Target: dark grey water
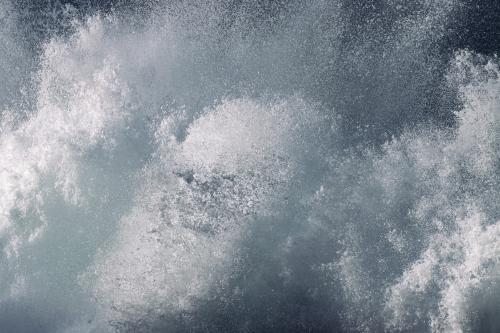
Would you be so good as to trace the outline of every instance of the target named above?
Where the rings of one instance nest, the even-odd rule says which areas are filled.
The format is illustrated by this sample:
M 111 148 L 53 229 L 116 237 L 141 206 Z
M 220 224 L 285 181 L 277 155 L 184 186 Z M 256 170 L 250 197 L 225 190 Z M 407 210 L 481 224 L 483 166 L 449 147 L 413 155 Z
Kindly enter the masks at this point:
M 0 332 L 497 332 L 500 289 L 500 87 L 498 51 L 500 44 L 500 6 L 495 2 L 465 0 L 407 1 L 400 0 L 344 1 L 27 1 L 0 1 Z

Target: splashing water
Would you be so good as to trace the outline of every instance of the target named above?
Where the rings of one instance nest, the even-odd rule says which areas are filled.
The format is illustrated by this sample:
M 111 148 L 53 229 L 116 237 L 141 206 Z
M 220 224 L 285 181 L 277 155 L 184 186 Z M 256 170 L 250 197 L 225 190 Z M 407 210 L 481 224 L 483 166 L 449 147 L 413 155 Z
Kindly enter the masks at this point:
M 500 64 L 498 58 L 448 46 L 455 22 L 460 19 L 465 1 L 377 1 L 355 4 L 341 0 L 308 2 L 163 1 L 121 3 L 101 8 L 58 2 L 30 6 L 0 1 L 0 157 L 0 326 L 4 332 L 379 332 L 497 332 L 500 327 L 496 314 L 500 309 Z M 25 19 L 65 8 L 64 15 L 54 16 L 53 29 L 40 30 L 39 22 Z

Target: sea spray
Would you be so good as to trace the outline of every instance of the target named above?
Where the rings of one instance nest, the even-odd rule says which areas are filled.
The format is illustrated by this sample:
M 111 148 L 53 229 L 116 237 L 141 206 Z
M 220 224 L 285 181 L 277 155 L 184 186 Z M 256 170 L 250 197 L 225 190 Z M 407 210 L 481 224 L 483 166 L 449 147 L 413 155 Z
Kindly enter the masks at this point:
M 497 57 L 446 48 L 446 41 L 464 5 L 460 1 L 406 3 L 401 1 L 355 4 L 344 1 L 238 3 L 221 1 L 118 3 L 111 7 L 91 8 L 73 2 L 72 15 L 53 21 L 54 29 L 39 34 L 37 22 L 23 24 L 23 16 L 44 9 L 2 2 L 2 63 L 0 162 L 0 326 L 7 332 L 117 332 L 413 331 L 424 332 L 497 331 L 500 325 L 494 314 L 498 312 L 499 130 L 499 67 Z

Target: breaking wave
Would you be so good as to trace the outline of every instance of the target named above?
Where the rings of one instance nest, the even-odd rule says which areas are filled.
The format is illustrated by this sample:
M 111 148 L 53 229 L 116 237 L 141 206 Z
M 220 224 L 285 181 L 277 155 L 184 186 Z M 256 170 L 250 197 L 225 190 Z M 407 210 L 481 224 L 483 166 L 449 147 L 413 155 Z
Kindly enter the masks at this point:
M 105 9 L 58 3 L 65 13 L 44 30 L 14 3 L 0 1 L 0 157 L 0 326 L 4 332 L 408 332 L 495 332 L 499 330 L 500 290 L 500 61 L 494 56 L 446 47 L 453 25 L 462 15 L 463 3 L 445 0 L 408 2 L 393 0 L 354 5 L 346 1 L 240 2 L 219 1 L 120 3 Z M 42 17 L 47 8 L 25 7 L 29 14 Z

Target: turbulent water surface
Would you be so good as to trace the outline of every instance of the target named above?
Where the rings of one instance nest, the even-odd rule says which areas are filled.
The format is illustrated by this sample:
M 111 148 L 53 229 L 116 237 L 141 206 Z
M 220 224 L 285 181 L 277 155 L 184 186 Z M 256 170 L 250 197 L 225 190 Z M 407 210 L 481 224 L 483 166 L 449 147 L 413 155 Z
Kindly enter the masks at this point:
M 500 5 L 495 1 L 451 0 L 396 0 L 232 1 L 218 0 L 112 1 L 0 0 L 0 332 L 500 332 L 500 61 L 494 53 L 500 49 Z

